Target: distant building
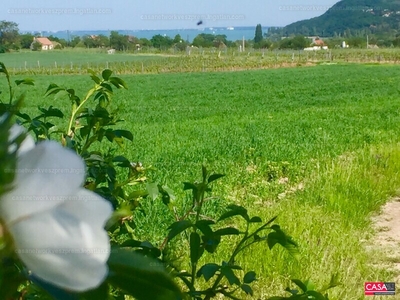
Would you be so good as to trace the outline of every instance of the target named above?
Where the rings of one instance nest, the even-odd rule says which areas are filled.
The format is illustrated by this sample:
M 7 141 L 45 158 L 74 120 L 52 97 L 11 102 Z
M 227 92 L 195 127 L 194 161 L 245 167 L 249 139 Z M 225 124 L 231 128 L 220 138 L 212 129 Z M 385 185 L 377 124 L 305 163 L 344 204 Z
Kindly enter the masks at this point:
M 375 44 L 368 44 L 367 47 L 369 49 L 380 49 L 378 48 L 380 47 Z
M 35 37 L 34 36 L 33 41 L 30 47 L 32 50 L 33 48 L 33 44 L 35 43 L 39 43 L 41 46 L 41 50 L 52 50 L 54 48 L 54 44 L 46 37 Z
M 319 39 L 315 39 L 313 43 L 315 46 L 319 46 L 321 47 L 326 46 L 324 41 L 322 39 L 318 38 Z

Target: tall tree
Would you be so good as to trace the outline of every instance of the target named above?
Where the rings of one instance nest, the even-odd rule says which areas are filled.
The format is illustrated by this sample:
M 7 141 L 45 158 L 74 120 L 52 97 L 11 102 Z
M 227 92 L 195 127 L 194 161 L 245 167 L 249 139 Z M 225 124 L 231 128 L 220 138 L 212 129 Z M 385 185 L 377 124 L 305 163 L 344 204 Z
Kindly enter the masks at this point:
M 261 24 L 257 24 L 255 32 L 254 42 L 257 43 L 261 42 L 263 38 L 262 29 Z
M 34 35 L 30 34 L 31 33 L 27 33 L 25 34 L 21 34 L 20 37 L 20 44 L 21 48 L 28 49 L 30 49 L 30 47 L 33 41 Z
M 1 46 L 8 50 L 9 49 L 17 47 L 18 37 L 19 39 L 19 33 L 18 24 L 14 22 L 6 21 L 2 20 L 4 21 L 0 21 L 0 42 Z

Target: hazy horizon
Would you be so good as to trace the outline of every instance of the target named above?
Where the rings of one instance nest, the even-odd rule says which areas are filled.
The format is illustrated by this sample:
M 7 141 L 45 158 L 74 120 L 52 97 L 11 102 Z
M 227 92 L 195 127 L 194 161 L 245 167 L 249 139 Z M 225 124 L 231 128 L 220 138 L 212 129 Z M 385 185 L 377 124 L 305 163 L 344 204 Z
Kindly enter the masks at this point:
M 90 0 L 84 1 L 70 0 L 66 5 L 65 1 L 57 0 L 51 1 L 3 0 L 0 10 L 0 20 L 12 21 L 18 23 L 20 31 L 45 31 L 114 30 L 154 30 L 189 29 L 215 27 L 237 27 L 254 26 L 261 23 L 263 27 L 284 26 L 296 21 L 307 19 L 321 15 L 330 7 L 340 1 L 334 0 L 319 0 L 317 5 L 313 2 L 301 2 L 294 0 L 269 1 L 265 0 L 249 0 L 245 2 L 221 0 L 217 3 L 210 0 L 177 0 L 170 2 L 157 0 L 141 3 L 134 1 L 123 3 L 119 1 Z M 203 23 L 200 25 L 196 25 L 201 19 Z

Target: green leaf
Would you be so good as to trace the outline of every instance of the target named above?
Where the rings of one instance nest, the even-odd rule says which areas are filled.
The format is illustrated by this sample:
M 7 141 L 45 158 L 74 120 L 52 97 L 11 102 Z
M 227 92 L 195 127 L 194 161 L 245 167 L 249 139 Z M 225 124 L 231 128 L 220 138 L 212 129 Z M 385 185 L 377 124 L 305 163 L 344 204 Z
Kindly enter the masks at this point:
M 262 222 L 262 219 L 260 217 L 256 216 L 254 217 L 252 217 L 249 222 L 252 223 L 258 223 Z
M 238 229 L 232 227 L 228 227 L 226 228 L 220 229 L 214 232 L 214 234 L 218 236 L 229 235 L 238 235 L 240 233 Z
M 221 238 L 222 237 L 213 235 L 211 236 L 203 236 L 201 237 L 204 244 L 204 247 L 206 251 L 210 253 L 214 253 L 216 250 L 221 240 Z
M 60 88 L 57 84 L 51 83 L 48 87 L 45 93 L 46 96 L 53 95 L 51 94 L 56 94 L 61 91 L 65 91 L 65 89 L 61 87 Z
M 189 228 L 193 226 L 192 222 L 188 220 L 183 220 L 176 222 L 169 226 L 170 231 L 168 235 L 168 240 L 171 240 L 177 235 Z
M 250 271 L 248 272 L 244 275 L 243 282 L 247 284 L 249 284 L 256 280 L 256 273 L 254 271 Z
M 125 82 L 121 79 L 117 77 L 109 77 L 108 81 L 114 85 L 115 87 L 119 88 L 123 88 L 127 89 L 128 88 Z
M 209 237 L 213 236 L 214 233 L 211 228 L 210 225 L 215 224 L 215 222 L 211 220 L 198 220 L 195 225 L 205 236 L 209 236 Z
M 99 78 L 93 70 L 89 69 L 88 68 L 88 73 L 92 75 L 90 76 L 92 79 L 96 84 L 100 84 L 101 82 L 100 78 Z
M 210 183 L 220 178 L 226 176 L 223 174 L 211 174 L 213 175 L 209 176 L 208 181 L 208 183 Z
M 328 300 L 327 298 L 320 293 L 316 291 L 308 291 L 307 293 L 308 295 L 314 297 L 310 299 L 321 300 Z
M 175 200 L 176 198 L 174 194 L 173 190 L 166 186 L 160 186 L 160 185 L 158 186 L 160 193 L 161 191 L 162 196 L 162 200 L 165 205 L 169 205 L 171 201 Z
M 158 185 L 155 183 L 148 183 L 146 184 L 146 188 L 147 190 L 149 195 L 153 201 L 158 197 L 159 193 Z
M 253 292 L 252 288 L 248 285 L 247 284 L 243 284 L 240 286 L 243 291 L 247 294 L 253 296 Z
M 327 290 L 335 287 L 341 285 L 340 281 L 339 280 L 339 274 L 337 273 L 334 274 L 332 274 L 329 284 L 326 285 L 320 290 L 323 291 L 323 292 Z
M 131 239 L 129 240 L 128 240 L 124 242 L 119 246 L 124 247 L 141 247 L 139 246 L 143 243 L 142 242 L 137 240 Z
M 27 121 L 31 121 L 31 119 L 29 115 L 25 113 L 21 113 L 19 112 L 15 114 L 17 115 L 17 116 Z
M 47 110 L 39 107 L 39 111 L 40 109 L 43 113 L 43 116 L 46 117 L 54 117 L 63 118 L 64 116 L 65 115 L 61 112 L 62 111 L 56 108 L 53 108 L 53 106 L 49 106 L 49 108 Z
M 315 290 L 315 284 L 310 280 L 306 280 L 304 283 L 307 288 L 308 291 L 313 290 Z
M 91 290 L 80 295 L 86 300 L 91 300 L 108 299 L 109 293 L 109 287 L 107 283 L 105 282 L 102 284 L 97 288 L 93 290 Z
M 241 206 L 233 205 L 229 205 L 228 207 L 229 211 L 225 212 L 218 220 L 219 221 L 235 216 L 241 216 L 247 221 L 249 221 L 249 217 L 247 213 L 247 210 Z
M 221 272 L 227 279 L 230 284 L 230 285 L 237 284 L 235 285 L 240 285 L 240 281 L 239 279 L 234 273 L 232 269 L 229 265 L 228 265 L 221 267 Z
M 133 135 L 130 131 L 126 130 L 114 130 L 114 134 L 119 137 L 123 137 L 131 141 L 133 141 Z
M 216 272 L 220 269 L 220 266 L 214 263 L 210 263 L 203 265 L 198 271 L 196 275 L 197 277 L 203 276 L 206 282 L 214 276 Z
M 19 80 L 15 80 L 16 85 L 18 86 L 22 84 L 34 86 L 34 80 L 30 78 L 26 78 L 26 79 Z
M 107 280 L 111 284 L 123 290 L 139 300 L 146 300 L 150 299 L 159 300 L 172 300 L 181 299 L 181 292 L 173 280 L 163 268 L 161 264 L 156 260 L 151 259 L 134 252 L 127 251 L 119 248 L 118 250 L 112 251 L 108 261 L 109 273 Z
M 120 167 L 130 167 L 131 165 L 130 161 L 125 157 L 123 156 L 117 156 L 115 157 L 114 157 L 112 161 L 118 163 L 117 165 Z
M 300 254 L 298 250 L 298 246 L 297 245 L 290 236 L 286 235 L 280 228 L 278 225 L 274 225 L 270 227 L 275 230 L 275 231 L 268 234 L 267 241 L 269 248 L 271 249 L 277 244 L 279 244 L 285 248 L 294 258 L 299 259 Z
M 205 166 L 203 164 L 202 167 L 202 172 L 203 182 L 207 181 L 206 180 L 207 174 L 207 170 Z
M 201 248 L 200 245 L 200 237 L 198 233 L 194 232 L 192 232 L 190 236 L 190 255 L 191 263 L 194 264 L 199 260 L 204 251 L 204 248 Z
M 195 191 L 197 190 L 197 186 L 195 184 L 188 182 L 183 182 L 184 185 L 183 190 L 195 190 Z
M 301 280 L 297 279 L 292 279 L 291 281 L 297 285 L 303 292 L 307 292 L 308 289 L 307 288 L 306 284 L 304 284 Z
M 108 81 L 112 73 L 113 72 L 109 69 L 106 69 L 102 71 L 102 76 L 104 80 Z

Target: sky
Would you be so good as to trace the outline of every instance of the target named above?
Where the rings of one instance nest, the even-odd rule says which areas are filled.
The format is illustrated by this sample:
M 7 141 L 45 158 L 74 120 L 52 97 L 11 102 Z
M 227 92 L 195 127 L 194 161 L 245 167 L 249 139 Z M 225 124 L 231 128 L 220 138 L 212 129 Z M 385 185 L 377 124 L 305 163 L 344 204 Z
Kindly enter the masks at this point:
M 1 0 L 0 11 L 0 20 L 12 21 L 18 23 L 20 31 L 52 31 L 75 30 L 106 30 L 183 29 L 198 28 L 197 23 L 200 19 L 204 23 L 198 26 L 213 27 L 225 27 L 254 26 L 258 24 L 265 26 L 284 26 L 299 20 L 307 19 L 321 15 L 330 7 L 340 1 L 334 0 L 173 0 L 144 0 L 140 1 L 104 0 Z

